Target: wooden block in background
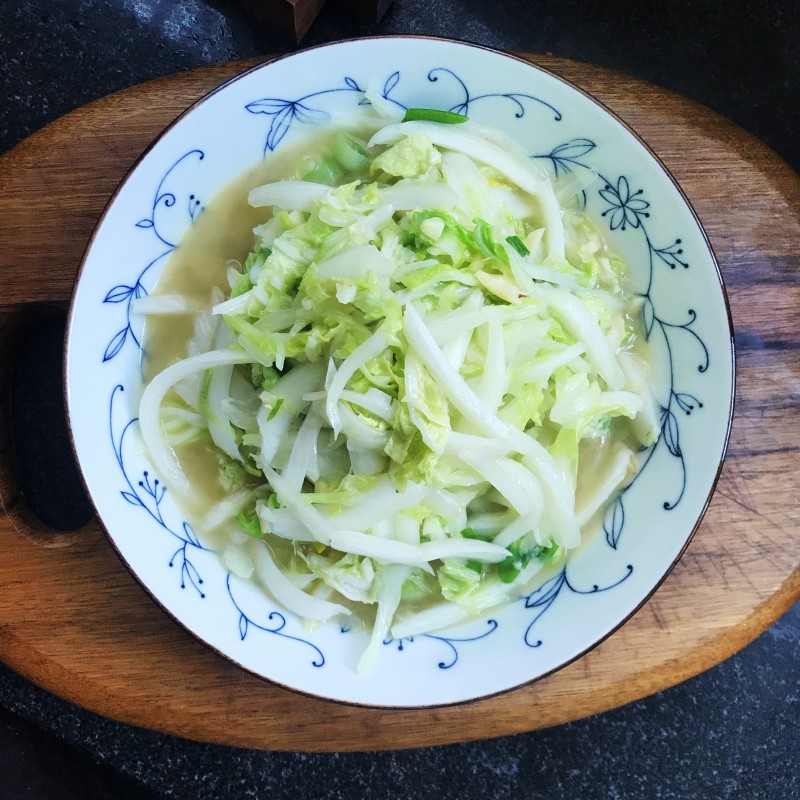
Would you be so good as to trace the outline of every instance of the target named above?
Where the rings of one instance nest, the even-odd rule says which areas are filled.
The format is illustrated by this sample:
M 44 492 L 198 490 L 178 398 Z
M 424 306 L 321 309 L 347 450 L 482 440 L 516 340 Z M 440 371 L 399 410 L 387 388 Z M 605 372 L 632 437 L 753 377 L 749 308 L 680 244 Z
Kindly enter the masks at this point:
M 245 0 L 245 8 L 256 24 L 261 25 L 271 32 L 277 33 L 294 42 L 299 43 L 325 4 L 327 0 Z
M 295 43 L 300 42 L 328 0 L 244 0 L 245 8 L 255 24 L 272 33 L 276 33 Z M 382 17 L 391 4 L 393 0 L 337 0 L 336 5 L 343 8 L 346 13 L 354 14 L 369 23 L 377 23 Z

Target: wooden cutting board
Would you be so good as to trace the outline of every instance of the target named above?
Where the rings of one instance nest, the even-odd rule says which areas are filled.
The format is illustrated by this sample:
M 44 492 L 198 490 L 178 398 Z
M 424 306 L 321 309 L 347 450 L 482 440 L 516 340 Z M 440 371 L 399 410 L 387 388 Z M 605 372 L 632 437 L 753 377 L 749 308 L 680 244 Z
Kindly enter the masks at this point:
M 726 465 L 706 518 L 681 561 L 651 600 L 620 630 L 583 658 L 545 679 L 498 697 L 458 707 L 419 711 L 366 709 L 312 699 L 263 682 L 212 652 L 163 613 L 122 566 L 95 520 L 75 535 L 51 535 L 32 522 L 8 469 L 8 426 L 0 431 L 3 468 L 0 485 L 6 512 L 0 518 L 0 659 L 25 677 L 68 700 L 109 717 L 195 739 L 256 748 L 311 750 L 356 750 L 421 746 L 505 735 L 563 723 L 626 703 L 677 683 L 726 658 L 757 636 L 800 596 L 800 209 L 800 179 L 773 151 L 741 129 L 707 109 L 643 82 L 595 67 L 546 56 L 529 58 L 589 91 L 627 121 L 666 163 L 686 191 L 713 243 L 728 289 L 736 330 L 738 377 L 735 421 Z M 86 242 L 111 192 L 144 148 L 171 120 L 205 92 L 254 63 L 236 62 L 199 69 L 137 86 L 79 109 L 27 139 L 0 159 L 0 323 L 6 343 L 13 327 L 38 303 L 65 307 Z

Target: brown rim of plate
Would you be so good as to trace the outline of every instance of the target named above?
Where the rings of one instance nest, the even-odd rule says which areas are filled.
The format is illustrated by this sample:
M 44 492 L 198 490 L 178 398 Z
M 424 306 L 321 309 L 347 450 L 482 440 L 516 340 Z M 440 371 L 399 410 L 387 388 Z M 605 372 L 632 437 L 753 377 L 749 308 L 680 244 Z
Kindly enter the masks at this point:
M 644 598 L 605 634 L 554 668 L 536 677 L 497 691 L 471 698 L 449 702 L 414 705 L 383 705 L 332 698 L 285 684 L 256 672 L 209 643 L 168 609 L 141 578 L 124 557 L 100 514 L 96 512 L 96 519 L 115 552 L 133 577 L 164 613 L 210 650 L 261 680 L 296 694 L 330 703 L 359 708 L 407 711 L 456 707 L 483 701 L 532 685 L 567 666 L 592 651 L 617 631 L 647 603 L 672 571 L 685 552 L 702 522 L 720 478 L 729 443 L 734 413 L 736 381 L 736 367 L 733 320 L 727 293 L 716 256 L 708 236 L 694 208 L 678 182 L 660 158 L 636 131 L 600 100 L 561 76 L 522 57 L 468 41 L 435 36 L 394 34 L 351 38 L 312 46 L 268 59 L 228 79 L 194 102 L 162 130 L 147 146 L 121 179 L 102 212 L 87 243 L 74 283 L 67 317 L 63 364 L 63 392 L 68 424 L 68 434 L 82 482 L 96 511 L 92 490 L 88 484 L 78 455 L 73 434 L 67 383 L 67 361 L 75 303 L 75 292 L 82 276 L 87 258 L 99 230 L 122 188 L 142 162 L 167 133 L 204 102 L 238 80 L 272 64 L 310 51 L 363 41 L 384 40 L 417 40 L 441 42 L 477 49 L 519 62 L 529 68 L 546 74 L 588 99 L 622 126 L 645 150 L 655 161 L 675 188 L 691 214 L 707 247 L 719 284 L 727 316 L 731 358 L 731 395 L 723 444 L 716 472 L 705 500 L 695 523 L 679 552 Z

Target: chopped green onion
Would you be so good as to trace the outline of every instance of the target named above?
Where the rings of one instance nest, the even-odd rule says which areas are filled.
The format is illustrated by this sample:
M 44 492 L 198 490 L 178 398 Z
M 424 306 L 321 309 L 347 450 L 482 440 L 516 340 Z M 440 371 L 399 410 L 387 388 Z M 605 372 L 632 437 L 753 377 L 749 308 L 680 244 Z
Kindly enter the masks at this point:
M 469 120 L 466 116 L 450 111 L 446 111 L 434 109 L 418 108 L 408 108 L 402 120 L 403 122 L 414 121 L 426 121 L 435 122 L 443 124 L 460 124 Z
M 271 494 L 267 501 L 267 506 L 273 509 L 277 509 L 280 508 L 280 503 L 278 499 L 277 494 Z
M 271 410 L 268 416 L 268 422 L 275 418 L 282 406 L 284 402 L 284 398 L 278 398 Z
M 535 546 L 531 552 L 531 556 L 543 562 L 550 560 L 555 555 L 559 548 L 557 544 L 554 543 L 546 547 L 544 546 Z
M 463 538 L 478 540 L 487 542 L 491 542 L 491 537 L 485 534 L 477 532 L 473 528 L 467 527 L 460 532 Z
M 514 235 L 509 237 L 505 240 L 515 249 L 518 254 L 522 256 L 526 256 L 530 255 L 530 251 L 518 236 Z
M 477 573 L 482 573 L 483 569 L 483 566 L 482 562 L 472 559 L 468 559 L 465 563 L 466 568 L 471 570 Z
M 528 565 L 531 555 L 535 555 L 537 550 L 546 550 L 537 545 L 531 553 L 520 553 L 520 542 L 518 541 L 508 546 L 507 550 L 512 554 L 498 564 L 498 576 L 501 581 L 505 583 L 512 583 L 523 569 Z
M 520 573 L 520 569 L 515 562 L 516 560 L 514 556 L 510 556 L 497 565 L 498 575 L 499 579 L 504 583 L 512 583 Z

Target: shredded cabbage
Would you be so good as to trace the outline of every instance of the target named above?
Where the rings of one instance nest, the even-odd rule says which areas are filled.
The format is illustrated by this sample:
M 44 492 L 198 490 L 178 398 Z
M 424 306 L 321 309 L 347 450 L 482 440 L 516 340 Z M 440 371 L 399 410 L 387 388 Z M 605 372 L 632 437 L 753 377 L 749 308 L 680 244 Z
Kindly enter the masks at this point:
M 587 213 L 559 204 L 563 192 L 498 133 L 472 125 L 390 121 L 365 144 L 348 135 L 332 152 L 348 156 L 324 172 L 343 176 L 334 187 L 297 177 L 257 187 L 249 195 L 250 204 L 272 208 L 272 217 L 254 230 L 253 251 L 241 269 L 228 268 L 229 294 L 198 314 L 188 358 L 156 376 L 144 393 L 140 417 L 144 440 L 155 467 L 177 496 L 194 492 L 172 448 L 203 438 L 220 460 L 220 483 L 229 495 L 204 510 L 199 528 L 238 531 L 225 550 L 224 562 L 239 575 L 254 575 L 274 598 L 310 622 L 375 608 L 372 636 L 358 669 L 372 668 L 385 637 L 413 635 L 458 622 L 522 595 L 538 571 L 580 544 L 583 529 L 636 469 L 636 451 L 655 443 L 660 429 L 646 361 L 636 351 L 635 302 L 624 293 L 625 269 Z M 152 297 L 146 312 L 187 312 L 179 301 Z

